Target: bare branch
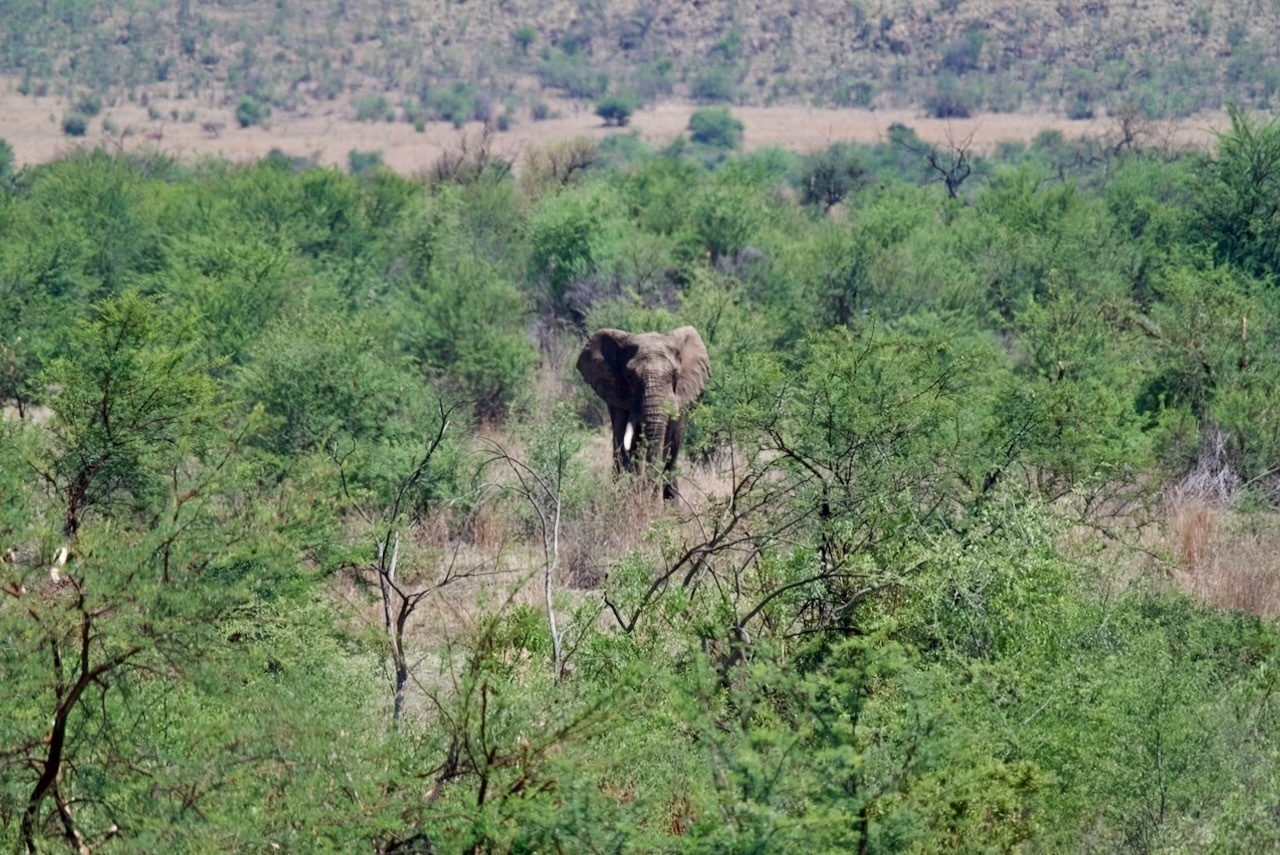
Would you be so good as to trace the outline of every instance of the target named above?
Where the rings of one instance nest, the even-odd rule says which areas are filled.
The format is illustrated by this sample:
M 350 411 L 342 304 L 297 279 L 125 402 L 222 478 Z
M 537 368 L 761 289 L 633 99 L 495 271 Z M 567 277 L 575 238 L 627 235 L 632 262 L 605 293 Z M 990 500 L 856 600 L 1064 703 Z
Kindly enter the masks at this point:
M 901 147 L 925 159 L 932 171 L 937 172 L 937 179 L 943 182 L 950 198 L 957 198 L 960 187 L 971 174 L 972 141 L 975 131 L 971 131 L 962 141 L 956 142 L 948 125 L 946 151 L 941 151 L 935 146 L 914 142 L 903 134 L 894 134 L 891 139 Z

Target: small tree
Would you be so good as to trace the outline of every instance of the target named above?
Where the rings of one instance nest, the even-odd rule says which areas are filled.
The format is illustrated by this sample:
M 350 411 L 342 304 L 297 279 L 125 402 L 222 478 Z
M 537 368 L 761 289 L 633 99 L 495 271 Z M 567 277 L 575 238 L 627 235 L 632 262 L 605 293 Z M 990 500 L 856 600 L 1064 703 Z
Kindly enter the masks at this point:
M 824 213 L 843 201 L 847 194 L 867 179 L 869 173 L 861 159 L 847 143 L 837 143 L 824 151 L 805 158 L 801 179 L 801 200 L 806 205 L 822 206 Z
M 246 128 L 263 123 L 270 114 L 270 108 L 266 105 L 251 96 L 244 96 L 237 105 L 235 112 L 236 119 L 242 128 Z
M 626 126 L 629 122 L 635 107 L 633 99 L 617 94 L 604 97 L 598 104 L 595 111 L 596 115 L 603 119 L 607 126 L 620 127 Z
M 351 454 L 332 453 L 331 458 L 338 468 L 344 493 L 356 512 L 366 520 L 372 530 L 374 550 L 373 569 L 379 595 L 385 635 L 392 673 L 393 721 L 402 718 L 411 665 L 406 631 L 410 620 L 426 598 L 436 590 L 470 573 L 457 573 L 452 562 L 442 575 L 423 584 L 406 578 L 401 574 L 401 528 L 415 507 L 414 496 L 430 476 L 430 471 L 446 437 L 455 408 L 437 404 L 438 421 L 432 427 L 424 448 L 413 456 L 408 472 L 393 485 L 393 494 L 385 505 L 375 509 L 365 508 L 353 491 L 353 480 L 347 467 Z
M 1218 135 L 1216 157 L 1204 168 L 1205 180 L 1198 183 L 1196 213 L 1197 225 L 1218 260 L 1233 264 L 1254 275 L 1274 280 L 1280 272 L 1280 213 L 1275 202 L 1280 189 L 1280 123 L 1275 120 L 1262 124 L 1252 121 L 1232 104 L 1228 109 L 1232 127 Z
M 931 172 L 936 174 L 936 179 L 943 182 L 950 198 L 957 198 L 959 189 L 972 172 L 972 132 L 962 140 L 958 142 L 953 139 L 949 130 L 946 150 L 941 150 L 937 147 L 925 143 L 909 129 L 897 126 L 890 128 L 890 138 L 895 144 L 925 160 Z
M 513 41 L 519 50 L 522 56 L 528 54 L 529 49 L 537 35 L 537 32 L 532 26 L 526 25 L 517 29 L 513 34 Z
M 383 157 L 381 151 L 361 151 L 353 149 L 348 154 L 349 169 L 352 175 L 363 176 L 373 175 L 383 164 Z
M 165 476 L 165 460 L 203 453 L 200 435 L 212 427 L 220 412 L 213 405 L 217 387 L 205 373 L 192 364 L 192 343 L 177 348 L 164 343 L 161 318 L 154 305 L 132 293 L 101 305 L 97 319 L 80 325 L 73 342 L 73 355 L 53 361 L 46 375 L 47 384 L 59 391 L 50 403 L 56 417 L 52 424 L 55 456 L 41 469 L 47 481 L 64 497 L 63 534 L 74 538 L 88 509 L 125 499 L 136 507 L 144 506 Z
M 508 176 L 511 170 L 511 162 L 494 151 L 493 140 L 494 128 L 487 123 L 475 138 L 463 133 L 456 147 L 446 147 L 427 172 L 428 185 L 433 191 L 450 184 L 465 185 L 481 182 L 500 182 Z
M 927 112 L 935 118 L 967 118 L 972 114 L 974 107 L 971 96 L 960 87 L 953 78 L 944 77 L 940 82 L 936 91 L 926 99 L 925 105 Z
M 356 97 L 353 101 L 356 120 L 360 122 L 381 121 L 394 117 L 394 111 L 384 95 L 363 94 Z
M 733 117 L 727 107 L 697 109 L 691 116 L 688 126 L 693 142 L 713 147 L 730 149 L 738 147 L 741 141 L 743 130 L 742 122 Z
M 70 113 L 64 119 L 62 125 L 63 132 L 68 136 L 77 137 L 81 137 L 85 136 L 88 126 L 88 118 L 82 114 L 76 113 Z
M 129 809 L 124 795 L 140 778 L 156 776 L 131 739 L 148 728 L 130 732 L 140 711 L 129 709 L 131 692 L 153 690 L 171 700 L 183 695 L 175 688 L 218 643 L 218 625 L 245 602 L 246 588 L 229 568 L 241 556 L 262 563 L 273 548 L 249 509 L 256 503 L 220 500 L 254 488 L 236 480 L 241 468 L 230 463 L 254 417 L 227 433 L 216 386 L 189 357 L 195 345 L 169 346 L 168 340 L 190 338 L 165 326 L 157 309 L 145 299 L 128 294 L 102 304 L 95 320 L 79 325 L 68 355 L 54 362 L 44 378 L 55 391 L 47 433 L 17 445 L 18 454 L 52 489 L 9 493 L 0 512 L 5 520 L 26 519 L 23 529 L 3 526 L 17 548 L 5 559 L 0 620 L 6 687 L 22 699 L 1 730 L 0 758 L 23 757 L 20 763 L 0 761 L 7 795 L 24 790 L 23 802 L 7 804 L 20 815 L 17 838 L 26 852 L 42 851 L 51 829 L 75 851 L 86 852 L 117 833 Z M 59 519 L 66 542 L 49 568 L 47 525 Z M 150 797 L 163 800 L 162 785 Z
M 434 225 L 425 222 L 407 242 L 406 253 L 413 266 L 406 270 L 401 292 L 392 304 L 403 348 L 423 372 L 433 377 L 451 398 L 468 400 L 481 420 L 499 422 L 522 391 L 535 357 L 524 328 L 526 306 L 516 286 L 500 268 L 477 256 L 463 236 L 446 232 L 427 259 L 411 244 L 425 239 Z M 446 229 L 458 228 L 457 223 L 448 223 Z

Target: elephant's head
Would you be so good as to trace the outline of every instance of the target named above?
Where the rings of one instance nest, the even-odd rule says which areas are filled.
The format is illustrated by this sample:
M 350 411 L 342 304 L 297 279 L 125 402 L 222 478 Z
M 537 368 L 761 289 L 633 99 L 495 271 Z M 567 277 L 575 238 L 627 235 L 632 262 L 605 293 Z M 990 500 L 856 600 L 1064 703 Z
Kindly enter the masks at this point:
M 674 463 L 683 416 L 705 387 L 710 371 L 707 351 L 697 331 L 690 325 L 665 334 L 652 332 L 633 334 L 614 329 L 601 329 L 590 338 L 577 360 L 577 369 L 595 392 L 608 404 L 614 433 L 615 460 L 620 467 L 635 468 L 637 461 L 633 452 L 638 441 L 643 440 L 645 459 L 655 465 L 665 456 L 668 470 Z

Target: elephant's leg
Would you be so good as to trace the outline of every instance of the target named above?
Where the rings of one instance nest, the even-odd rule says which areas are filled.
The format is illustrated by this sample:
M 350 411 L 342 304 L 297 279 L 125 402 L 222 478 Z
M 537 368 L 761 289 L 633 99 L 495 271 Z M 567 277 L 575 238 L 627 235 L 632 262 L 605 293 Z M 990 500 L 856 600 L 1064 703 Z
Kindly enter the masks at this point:
M 608 411 L 611 425 L 614 471 L 619 474 L 628 468 L 630 456 L 629 450 L 625 446 L 624 440 L 630 418 L 629 413 L 625 410 L 608 405 Z

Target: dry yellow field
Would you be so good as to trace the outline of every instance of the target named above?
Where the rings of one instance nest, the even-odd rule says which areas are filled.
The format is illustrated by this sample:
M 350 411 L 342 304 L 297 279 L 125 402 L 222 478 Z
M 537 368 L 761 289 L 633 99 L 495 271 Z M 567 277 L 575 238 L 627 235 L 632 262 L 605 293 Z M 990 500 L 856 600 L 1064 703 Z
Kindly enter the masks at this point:
M 445 148 L 457 146 L 464 135 L 477 136 L 481 126 L 476 122 L 459 130 L 446 123 L 429 123 L 421 134 L 406 122 L 358 122 L 351 107 L 342 101 L 321 102 L 292 114 L 275 112 L 264 127 L 239 128 L 229 107 L 200 105 L 190 100 L 152 101 L 151 106 L 168 118 L 176 110 L 180 119 L 151 120 L 146 108 L 130 102 L 105 107 L 83 138 L 70 138 L 61 131 L 61 119 L 70 109 L 64 98 L 20 96 L 14 80 L 0 82 L 0 137 L 13 147 L 18 166 L 46 162 L 81 147 L 101 147 L 111 150 L 151 149 L 186 161 L 215 156 L 238 161 L 260 158 L 275 148 L 290 156 L 310 157 L 324 164 L 345 166 L 351 150 L 381 152 L 386 165 L 410 175 L 429 168 Z M 744 146 L 748 151 L 764 146 L 780 146 L 804 153 L 842 141 L 873 143 L 885 140 L 889 126 L 899 122 L 912 128 L 925 140 L 936 143 L 970 141 L 976 151 L 990 151 L 999 141 L 1029 141 L 1044 130 L 1059 130 L 1069 138 L 1107 135 L 1114 126 L 1109 119 L 1073 120 L 1047 114 L 981 114 L 969 119 L 936 120 L 917 110 L 828 108 L 795 105 L 734 107 L 732 111 L 745 125 Z M 518 114 L 509 131 L 494 135 L 497 154 L 516 159 L 525 146 L 576 136 L 599 137 L 632 130 L 651 145 L 663 145 L 684 131 L 696 104 L 669 100 L 637 111 L 626 131 L 606 128 L 590 107 L 574 101 L 548 99 L 553 117 L 538 123 Z M 1225 125 L 1226 115 L 1214 113 L 1152 126 L 1158 142 L 1181 146 L 1203 146 L 1212 140 L 1214 130 Z

